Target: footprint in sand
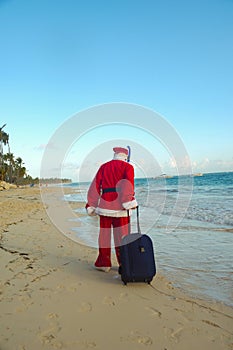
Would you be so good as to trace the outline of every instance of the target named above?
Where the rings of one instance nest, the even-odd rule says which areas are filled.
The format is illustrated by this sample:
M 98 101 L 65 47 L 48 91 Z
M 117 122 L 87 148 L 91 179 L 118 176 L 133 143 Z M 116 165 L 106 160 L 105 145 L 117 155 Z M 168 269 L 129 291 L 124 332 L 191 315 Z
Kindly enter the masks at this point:
M 91 312 L 92 310 L 92 304 L 88 302 L 82 302 L 79 308 L 78 309 L 79 312 L 85 312 L 83 313 L 87 312 Z
M 121 293 L 119 297 L 120 301 L 128 302 L 129 301 L 129 297 L 127 293 Z
M 62 284 L 61 285 L 57 285 L 56 289 L 60 291 L 64 291 L 66 288 L 66 286 Z
M 18 298 L 22 303 L 26 309 L 30 306 L 34 304 L 34 303 L 30 294 L 30 293 L 25 294 L 24 292 L 24 294 L 18 297 Z
M 52 326 L 46 330 L 39 333 L 38 335 L 40 342 L 44 345 L 48 345 L 56 349 L 61 349 L 63 348 L 63 344 L 57 339 L 57 335 L 61 329 L 61 328 L 58 324 Z
M 184 328 L 185 327 L 181 326 L 176 329 L 168 328 L 164 328 L 164 331 L 167 337 L 168 336 L 174 343 L 174 340 L 177 344 L 180 340 L 181 334 Z
M 111 298 L 113 297 L 107 296 L 105 298 L 104 296 L 103 303 L 103 304 L 111 306 L 115 306 L 116 305 L 114 300 Z
M 128 341 L 135 343 L 141 344 L 147 346 L 154 344 L 152 338 L 146 335 L 144 335 L 138 331 L 131 331 L 129 336 L 127 338 Z
M 193 319 L 189 316 L 187 315 L 189 315 L 187 311 L 177 308 L 174 308 L 174 310 L 178 312 L 182 317 L 184 321 L 189 321 Z
M 78 287 L 80 284 L 79 283 L 75 283 L 70 285 L 67 287 L 67 289 L 68 291 L 75 292 L 77 291 Z
M 49 319 L 55 319 L 59 318 L 58 314 L 54 313 L 49 313 L 46 318 Z
M 82 347 L 83 348 L 88 349 L 92 349 L 97 347 L 97 344 L 95 342 L 89 341 L 85 341 L 81 342 L 77 342 L 79 343 L 77 345 Z M 79 349 L 79 347 L 76 348 Z
M 48 334 L 45 334 L 40 337 L 40 340 L 43 345 L 49 345 L 53 347 L 55 349 L 63 349 L 63 345 L 62 342 L 56 340 L 56 338 L 53 334 L 48 332 Z
M 161 318 L 162 314 L 160 311 L 153 307 L 146 307 L 145 309 L 149 311 L 150 312 L 152 316 Z
M 81 282 L 76 282 L 68 286 L 63 284 L 56 285 L 58 286 L 55 288 L 59 291 L 57 292 L 62 291 L 76 292 L 81 285 L 82 287 L 83 283 Z
M 179 327 L 179 328 L 175 330 L 171 333 L 171 337 L 173 340 L 174 338 L 176 342 L 179 342 L 180 340 L 181 334 L 183 330 L 183 327 Z

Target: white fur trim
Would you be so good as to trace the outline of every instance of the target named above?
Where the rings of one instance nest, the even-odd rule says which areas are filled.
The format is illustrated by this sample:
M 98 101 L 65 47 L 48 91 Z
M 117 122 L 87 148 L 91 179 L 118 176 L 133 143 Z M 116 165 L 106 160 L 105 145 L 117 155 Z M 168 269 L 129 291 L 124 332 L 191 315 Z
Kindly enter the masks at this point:
M 96 208 L 91 206 L 90 205 L 87 209 L 87 213 L 89 216 L 93 216 L 97 215 L 96 212 Z
M 127 215 L 127 210 L 115 210 L 105 209 L 97 207 L 95 211 L 96 214 L 98 215 L 112 217 L 127 217 L 128 213 Z M 131 212 L 131 210 L 129 213 L 130 216 Z
M 126 202 L 122 204 L 123 206 L 126 210 L 134 208 L 137 206 L 138 206 L 137 201 L 135 200 L 131 200 L 133 201 Z
M 114 153 L 114 157 L 113 158 L 114 160 L 118 160 L 127 161 L 127 155 L 124 153 Z

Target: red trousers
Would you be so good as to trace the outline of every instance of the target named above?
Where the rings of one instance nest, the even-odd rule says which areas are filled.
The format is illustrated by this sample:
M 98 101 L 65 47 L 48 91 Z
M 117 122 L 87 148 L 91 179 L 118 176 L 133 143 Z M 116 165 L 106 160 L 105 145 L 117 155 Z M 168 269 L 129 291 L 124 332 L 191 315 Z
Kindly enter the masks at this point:
M 122 237 L 129 233 L 129 229 L 128 225 L 130 221 L 129 217 L 114 217 L 100 216 L 100 225 L 99 238 L 98 243 L 99 241 L 99 254 L 95 264 L 96 267 L 112 267 L 111 260 L 111 234 L 113 228 L 113 233 L 115 249 L 117 260 L 120 266 L 120 249 L 121 241 Z

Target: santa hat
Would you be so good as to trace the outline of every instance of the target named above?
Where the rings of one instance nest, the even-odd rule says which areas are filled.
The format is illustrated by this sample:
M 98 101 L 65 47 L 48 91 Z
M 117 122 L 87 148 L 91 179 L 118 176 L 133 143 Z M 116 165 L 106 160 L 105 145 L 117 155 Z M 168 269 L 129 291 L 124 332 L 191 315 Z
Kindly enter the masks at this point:
M 121 147 L 114 147 L 113 149 L 114 153 L 118 154 L 121 153 L 126 154 L 124 155 L 128 156 L 128 149 Z

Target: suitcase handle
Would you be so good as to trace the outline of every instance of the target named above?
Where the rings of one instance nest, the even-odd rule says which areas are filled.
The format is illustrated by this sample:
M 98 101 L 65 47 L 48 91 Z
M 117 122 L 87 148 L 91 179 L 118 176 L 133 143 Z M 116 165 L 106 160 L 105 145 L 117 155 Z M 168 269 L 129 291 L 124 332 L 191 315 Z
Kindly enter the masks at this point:
M 140 235 L 141 233 L 141 231 L 139 221 L 139 206 L 136 207 L 137 225 L 137 230 Z M 129 220 L 129 235 L 131 232 L 131 224 Z M 127 214 L 130 219 L 129 210 L 127 210 Z

